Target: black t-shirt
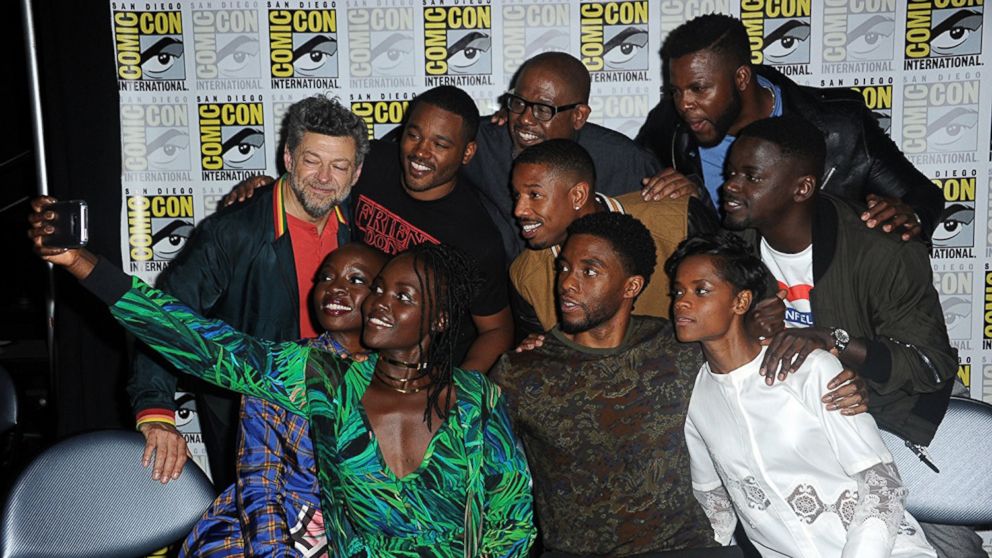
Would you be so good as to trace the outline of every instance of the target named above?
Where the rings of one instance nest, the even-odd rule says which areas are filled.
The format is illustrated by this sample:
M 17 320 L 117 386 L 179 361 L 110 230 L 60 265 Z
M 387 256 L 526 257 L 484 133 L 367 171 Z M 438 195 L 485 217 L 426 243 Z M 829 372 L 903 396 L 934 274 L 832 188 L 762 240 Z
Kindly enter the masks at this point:
M 432 201 L 418 201 L 409 196 L 402 187 L 399 144 L 386 141 L 373 141 L 352 196 L 354 203 L 352 226 L 354 238 L 392 255 L 399 253 L 416 244 L 431 242 L 453 246 L 461 250 L 474 260 L 482 283 L 470 304 L 471 315 L 480 316 L 492 315 L 504 309 L 508 303 L 506 268 L 500 234 L 473 191 L 467 184 L 458 184 L 448 196 Z M 462 359 L 476 334 L 467 316 L 468 323 L 461 329 L 468 333 L 460 339 L 458 359 Z

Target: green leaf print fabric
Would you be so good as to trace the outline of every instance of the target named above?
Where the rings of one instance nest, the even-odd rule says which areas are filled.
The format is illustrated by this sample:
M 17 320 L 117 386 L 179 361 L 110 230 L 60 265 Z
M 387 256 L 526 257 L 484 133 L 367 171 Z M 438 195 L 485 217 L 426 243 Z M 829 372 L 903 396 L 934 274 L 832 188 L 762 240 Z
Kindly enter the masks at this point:
M 537 532 L 533 523 L 531 478 L 521 445 L 515 437 L 498 387 L 479 373 L 454 369 L 457 400 L 431 441 L 419 469 L 400 479 L 388 469 L 360 400 L 371 382 L 377 355 L 357 364 L 296 342 L 272 343 L 242 334 L 221 321 L 205 319 L 175 299 L 133 277 L 132 288 L 110 308 L 114 317 L 135 335 L 163 355 L 180 370 L 236 392 L 266 399 L 309 418 L 315 448 L 327 536 L 336 556 L 457 557 L 499 557 L 526 556 Z

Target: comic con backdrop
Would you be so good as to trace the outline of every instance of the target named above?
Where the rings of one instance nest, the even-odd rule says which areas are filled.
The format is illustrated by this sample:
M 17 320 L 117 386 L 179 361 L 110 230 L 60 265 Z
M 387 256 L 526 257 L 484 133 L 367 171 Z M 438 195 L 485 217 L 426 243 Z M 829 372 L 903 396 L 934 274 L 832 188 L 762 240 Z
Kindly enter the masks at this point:
M 367 122 L 369 138 L 381 136 L 399 123 L 408 103 L 420 90 L 445 83 L 468 90 L 484 114 L 492 112 L 521 62 L 542 51 L 564 50 L 580 58 L 592 74 L 591 120 L 633 137 L 662 92 L 659 49 L 667 33 L 692 17 L 715 11 L 741 17 L 747 29 L 755 63 L 771 64 L 800 84 L 858 90 L 882 127 L 945 196 L 946 210 L 933 236 L 932 265 L 952 343 L 960 352 L 959 375 L 974 397 L 992 402 L 992 226 L 990 219 L 992 84 L 985 76 L 990 40 L 983 0 L 652 0 L 612 1 L 418 0 L 270 1 L 219 0 L 171 2 L 110 2 L 120 107 L 122 177 L 121 254 L 124 270 L 151 281 L 184 246 L 193 227 L 216 209 L 219 198 L 241 179 L 259 173 L 275 174 L 279 126 L 288 105 L 315 93 L 336 96 Z

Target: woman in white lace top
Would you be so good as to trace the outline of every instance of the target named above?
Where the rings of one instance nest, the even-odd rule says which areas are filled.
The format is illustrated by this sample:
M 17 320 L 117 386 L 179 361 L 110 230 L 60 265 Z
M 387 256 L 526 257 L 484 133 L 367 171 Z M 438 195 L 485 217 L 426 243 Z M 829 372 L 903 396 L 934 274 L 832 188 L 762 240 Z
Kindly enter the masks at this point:
M 685 430 L 690 457 L 693 490 L 714 528 L 716 541 L 729 545 L 739 518 L 747 535 L 764 557 L 936 557 L 916 521 L 904 508 L 906 492 L 873 418 L 867 414 L 848 416 L 826 410 L 821 401 L 829 381 L 843 368 L 837 358 L 828 352 L 815 350 L 793 377 L 768 387 L 758 371 L 765 348 L 743 330 L 743 317 L 767 287 L 770 272 L 733 237 L 685 240 L 665 266 L 672 280 L 676 334 L 682 342 L 700 341 L 707 359 L 696 380 L 689 407 Z

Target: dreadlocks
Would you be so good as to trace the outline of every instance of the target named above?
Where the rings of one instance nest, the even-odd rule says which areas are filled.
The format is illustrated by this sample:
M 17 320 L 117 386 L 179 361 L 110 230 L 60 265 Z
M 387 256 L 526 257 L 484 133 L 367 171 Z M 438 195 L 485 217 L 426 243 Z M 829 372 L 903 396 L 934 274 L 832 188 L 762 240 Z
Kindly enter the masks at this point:
M 480 283 L 475 263 L 460 250 L 450 246 L 425 243 L 409 249 L 406 253 L 413 257 L 413 267 L 418 280 L 423 299 L 424 318 L 421 322 L 418 339 L 424 337 L 424 326 L 430 329 L 430 343 L 426 353 L 420 346 L 420 364 L 424 365 L 431 381 L 428 393 L 425 413 L 428 429 L 432 430 L 432 418 L 435 412 L 440 416 L 446 416 L 451 403 L 449 387 L 452 381 L 452 370 L 459 363 L 455 362 L 455 350 L 461 331 L 464 316 L 469 312 L 469 303 Z M 446 393 L 444 405 L 439 401 L 441 392 Z

